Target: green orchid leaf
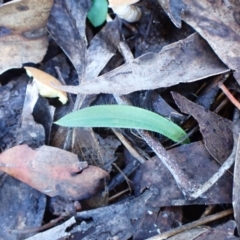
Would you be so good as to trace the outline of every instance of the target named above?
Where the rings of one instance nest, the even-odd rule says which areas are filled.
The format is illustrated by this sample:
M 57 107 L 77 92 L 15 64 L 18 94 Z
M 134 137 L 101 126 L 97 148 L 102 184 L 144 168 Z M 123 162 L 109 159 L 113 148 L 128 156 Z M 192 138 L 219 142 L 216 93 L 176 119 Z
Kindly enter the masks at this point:
M 106 19 L 108 8 L 108 4 L 107 0 L 92 0 L 92 6 L 88 13 L 87 17 L 94 27 L 97 27 L 103 24 Z
M 167 119 L 153 112 L 140 108 L 132 106 L 118 105 L 99 105 L 85 108 L 71 113 L 63 117 L 55 123 L 62 126 L 71 127 L 109 127 L 116 128 L 143 129 L 152 131 L 157 132 L 163 135 L 176 142 L 181 141 L 186 135 L 183 129 L 174 123 Z

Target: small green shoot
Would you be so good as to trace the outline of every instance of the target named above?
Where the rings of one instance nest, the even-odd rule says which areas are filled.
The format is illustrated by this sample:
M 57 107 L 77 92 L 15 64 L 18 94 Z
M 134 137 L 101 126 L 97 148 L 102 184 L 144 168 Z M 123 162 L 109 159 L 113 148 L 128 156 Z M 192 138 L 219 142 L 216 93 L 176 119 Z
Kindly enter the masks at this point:
M 181 141 L 186 135 L 185 131 L 177 125 L 169 120 L 153 112 L 140 108 L 132 106 L 118 105 L 99 105 L 85 108 L 71 113 L 63 117 L 55 123 L 62 126 L 71 127 L 104 127 L 117 128 L 142 129 L 157 132 L 163 135 L 176 142 Z M 184 142 L 185 144 L 188 140 Z
M 108 8 L 108 4 L 107 0 L 92 0 L 92 6 L 88 13 L 87 17 L 94 27 L 97 27 L 103 24 L 106 19 Z

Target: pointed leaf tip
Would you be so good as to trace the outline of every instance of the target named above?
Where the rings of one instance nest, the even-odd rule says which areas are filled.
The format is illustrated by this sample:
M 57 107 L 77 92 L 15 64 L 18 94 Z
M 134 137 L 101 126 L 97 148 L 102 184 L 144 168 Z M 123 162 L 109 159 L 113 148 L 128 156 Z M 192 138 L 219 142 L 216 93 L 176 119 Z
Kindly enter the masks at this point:
M 63 117 L 54 123 L 62 126 L 71 127 L 103 127 L 124 128 L 143 129 L 152 131 L 157 132 L 163 135 L 176 142 L 181 141 L 186 135 L 183 129 L 176 124 L 165 118 L 153 112 L 140 108 L 132 106 L 112 105 L 99 105 L 82 109 L 71 113 Z

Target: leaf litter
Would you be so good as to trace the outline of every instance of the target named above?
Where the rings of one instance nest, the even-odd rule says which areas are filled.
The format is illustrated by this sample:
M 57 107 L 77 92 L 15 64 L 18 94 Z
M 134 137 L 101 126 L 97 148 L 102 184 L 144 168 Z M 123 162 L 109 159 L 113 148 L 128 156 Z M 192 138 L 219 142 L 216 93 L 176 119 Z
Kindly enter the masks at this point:
M 0 51 L 2 57 L 0 63 L 0 73 L 2 73 L 9 69 L 16 68 L 20 68 L 23 63 L 30 62 L 37 63 L 41 61 L 46 53 L 48 45 L 48 39 L 47 34 L 46 25 L 50 12 L 53 2 L 52 0 L 48 1 L 43 0 L 39 1 L 34 0 L 34 1 L 23 0 L 19 1 L 13 1 L 9 3 L 2 5 L 0 9 L 0 40 L 1 44 Z
M 44 69 L 56 77 L 55 66 L 60 65 L 57 78 L 64 78 L 62 90 L 78 95 L 68 95 L 69 101 L 64 106 L 52 99 L 47 100 L 38 95 L 34 86 L 28 85 L 25 92 L 27 75 L 22 71 L 16 81 L 11 83 L 12 76 L 4 73 L 0 77 L 3 84 L 0 88 L 1 94 L 1 147 L 0 162 L 1 170 L 9 174 L 1 173 L 1 179 L 10 179 L 8 185 L 1 184 L 2 190 L 9 188 L 12 192 L 8 193 L 2 192 L 0 207 L 5 214 L 1 220 L 2 236 L 6 239 L 22 239 L 50 227 L 54 227 L 38 237 L 49 236 L 60 239 L 68 235 L 83 239 L 95 238 L 100 239 L 112 238 L 131 239 L 161 238 L 159 232 L 170 231 L 174 225 L 177 233 L 184 230 L 184 221 L 187 211 L 192 206 L 202 208 L 206 205 L 222 206 L 224 203 L 227 209 L 233 204 L 235 219 L 200 233 L 194 233 L 189 230 L 185 231 L 185 238 L 211 238 L 221 236 L 239 238 L 233 236 L 235 227 L 239 225 L 237 164 L 235 168 L 233 178 L 229 169 L 233 162 L 236 151 L 236 129 L 238 113 L 216 87 L 213 83 L 227 72 L 230 76 L 226 81 L 231 85 L 235 80 L 239 81 L 238 64 L 238 31 L 238 6 L 232 1 L 217 1 L 196 3 L 195 1 L 149 1 L 147 5 L 143 3 L 136 4 L 141 8 L 142 16 L 138 23 L 128 25 L 117 18 L 110 22 L 105 23 L 97 29 L 93 28 L 86 18 L 92 1 L 54 1 L 52 7 L 45 1 L 35 3 L 35 7 L 22 0 L 0 6 L 0 14 L 10 10 L 14 17 L 36 10 L 45 14 L 39 26 L 37 19 L 29 18 L 31 24 L 27 30 L 19 27 L 13 18 L 13 25 L 7 25 L 6 21 L 1 24 L 1 28 L 4 52 L 12 42 L 6 39 L 16 39 L 23 34 L 25 38 L 17 41 L 9 57 L 3 52 L 4 60 L 0 62 L 2 72 L 29 62 L 40 64 L 33 67 Z M 52 123 L 72 111 L 92 105 L 115 104 L 117 103 L 147 107 L 152 106 L 159 114 L 174 120 L 189 132 L 190 144 L 172 146 L 171 142 L 159 135 L 138 131 L 121 130 L 121 134 L 128 140 L 119 147 L 119 142 L 110 130 L 69 128 L 55 127 Z M 43 199 L 37 202 L 42 211 L 37 213 L 32 212 L 19 222 L 8 223 L 8 212 L 5 207 L 12 197 L 22 190 L 16 191 L 17 184 L 29 188 L 36 199 Z M 59 222 L 74 215 L 74 219 L 68 226 L 75 224 L 68 233 L 65 226 L 41 225 L 45 208 L 47 212 L 58 215 Z M 125 147 L 136 157 L 140 156 L 139 160 L 128 158 L 121 153 Z M 202 219 L 195 216 L 188 222 L 198 219 L 196 224 L 208 223 L 208 216 Z M 232 214 L 232 209 L 216 213 L 219 218 Z M 219 177 L 205 189 L 205 184 L 219 172 Z M 19 195 L 17 199 L 30 207 L 32 203 Z M 31 221 L 30 216 L 38 216 L 38 221 L 33 224 L 26 224 L 27 220 Z M 115 184 L 108 193 L 107 186 L 109 179 Z M 10 206 L 11 214 L 17 216 L 19 210 Z M 159 100 L 168 109 L 163 112 L 158 104 Z M 161 33 L 154 33 L 154 27 L 161 25 Z M 150 98 L 151 94 L 143 94 L 151 89 L 156 98 Z M 122 49 L 123 38 L 130 48 Z M 217 114 L 212 112 L 213 105 L 220 109 Z M 45 29 L 46 24 L 50 36 L 48 41 Z M 26 44 L 36 44 L 28 47 L 29 51 L 25 52 Z M 172 30 L 170 36 L 167 30 L 168 25 Z M 26 206 L 21 206 L 21 211 L 25 212 Z M 146 43 L 153 43 L 154 47 L 149 47 Z M 140 161 L 135 167 L 132 161 Z M 63 209 L 59 202 L 67 204 Z M 43 60 L 48 43 L 48 52 Z M 161 13 L 161 24 L 157 17 Z M 198 122 L 194 121 L 188 115 L 193 116 Z M 68 57 L 69 61 L 64 60 L 63 55 Z M 204 101 L 204 107 L 197 104 Z M 100 93 L 114 94 L 114 98 L 110 95 Z M 14 180 L 10 175 L 20 180 Z M 152 53 L 146 49 L 153 49 Z M 68 208 L 70 202 L 72 209 Z M 21 46 L 21 50 L 15 50 Z

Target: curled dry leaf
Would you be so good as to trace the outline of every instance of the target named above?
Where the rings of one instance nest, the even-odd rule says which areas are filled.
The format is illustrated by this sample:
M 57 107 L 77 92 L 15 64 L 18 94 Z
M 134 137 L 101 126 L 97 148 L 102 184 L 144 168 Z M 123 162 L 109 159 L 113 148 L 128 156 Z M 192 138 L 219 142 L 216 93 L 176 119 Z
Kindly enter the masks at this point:
M 88 166 L 87 162 L 79 162 L 77 155 L 60 149 L 48 146 L 43 146 L 35 150 L 32 149 L 26 145 L 20 145 L 9 149 L 1 154 L 0 155 L 0 170 L 5 172 L 12 176 L 49 196 L 60 196 L 75 200 L 81 200 L 89 198 L 99 192 L 103 187 L 103 179 L 108 177 L 108 173 L 100 168 L 93 166 Z
M 38 87 L 39 94 L 44 97 L 46 97 L 53 98 L 58 97 L 62 104 L 66 104 L 66 103 L 68 100 L 66 92 L 54 88 L 53 85 L 58 86 L 62 86 L 61 82 L 59 81 L 55 78 L 47 73 L 35 68 L 31 67 L 24 67 L 29 77 L 33 77 L 33 81 L 35 81 Z

